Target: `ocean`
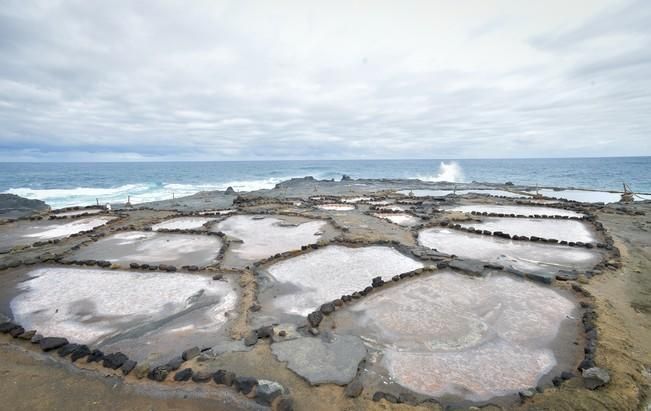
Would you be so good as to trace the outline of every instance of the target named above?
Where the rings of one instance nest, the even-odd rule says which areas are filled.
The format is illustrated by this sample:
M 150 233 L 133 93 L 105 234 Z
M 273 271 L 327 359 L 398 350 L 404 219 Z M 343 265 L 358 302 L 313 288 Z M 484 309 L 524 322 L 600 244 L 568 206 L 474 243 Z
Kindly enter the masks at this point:
M 340 179 L 343 173 L 355 178 L 416 178 L 427 181 L 480 182 L 502 183 L 508 181 L 519 184 L 585 188 L 621 191 L 623 182 L 628 183 L 636 192 L 651 193 L 651 157 L 524 159 L 411 160 L 273 161 L 181 162 L 72 163 L 0 163 L 0 192 L 16 194 L 28 198 L 41 199 L 54 208 L 78 205 L 89 205 L 97 203 L 124 202 L 129 195 L 133 204 L 188 195 L 205 190 L 225 190 L 229 185 L 239 192 L 273 187 L 276 183 L 295 177 L 313 176 L 318 179 Z

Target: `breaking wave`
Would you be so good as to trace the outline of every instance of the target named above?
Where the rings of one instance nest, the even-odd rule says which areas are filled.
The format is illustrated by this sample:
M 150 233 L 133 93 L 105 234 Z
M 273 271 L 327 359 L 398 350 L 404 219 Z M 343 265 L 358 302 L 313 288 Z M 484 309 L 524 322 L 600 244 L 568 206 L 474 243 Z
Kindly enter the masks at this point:
M 433 176 L 420 176 L 417 178 L 423 181 L 436 182 L 463 182 L 464 178 L 463 168 L 457 163 L 453 161 L 448 163 L 444 162 L 440 163 L 437 175 Z

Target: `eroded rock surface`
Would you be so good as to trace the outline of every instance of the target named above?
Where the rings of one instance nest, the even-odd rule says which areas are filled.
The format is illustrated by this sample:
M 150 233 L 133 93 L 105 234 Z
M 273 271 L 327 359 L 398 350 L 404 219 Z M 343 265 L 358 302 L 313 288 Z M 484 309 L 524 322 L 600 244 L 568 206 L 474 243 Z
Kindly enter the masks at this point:
M 290 369 L 305 379 L 311 384 L 319 384 L 332 383 L 340 385 L 348 384 L 354 377 L 357 371 L 358 365 L 366 355 L 367 351 L 360 338 L 353 336 L 334 335 L 330 341 L 325 341 L 320 338 L 301 338 L 272 344 L 272 351 L 279 361 L 287 362 Z

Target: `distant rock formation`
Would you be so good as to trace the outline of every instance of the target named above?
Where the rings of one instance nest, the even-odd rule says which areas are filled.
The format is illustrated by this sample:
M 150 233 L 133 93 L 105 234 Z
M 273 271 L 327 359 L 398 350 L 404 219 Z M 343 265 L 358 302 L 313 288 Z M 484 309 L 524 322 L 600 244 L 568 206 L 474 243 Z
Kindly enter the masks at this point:
M 13 219 L 28 216 L 46 211 L 47 211 L 51 208 L 46 203 L 40 200 L 32 199 L 28 199 L 12 194 L 0 194 L 0 219 Z

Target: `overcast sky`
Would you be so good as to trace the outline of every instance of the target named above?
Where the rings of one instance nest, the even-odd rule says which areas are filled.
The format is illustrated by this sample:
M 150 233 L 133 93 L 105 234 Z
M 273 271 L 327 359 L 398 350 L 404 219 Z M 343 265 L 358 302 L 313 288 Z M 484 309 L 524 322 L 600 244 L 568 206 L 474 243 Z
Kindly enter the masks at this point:
M 651 155 L 651 1 L 598 0 L 526 1 L 232 1 L 2 1 L 0 5 L 0 161 L 53 161 L 398 158 L 461 158 L 569 156 Z

